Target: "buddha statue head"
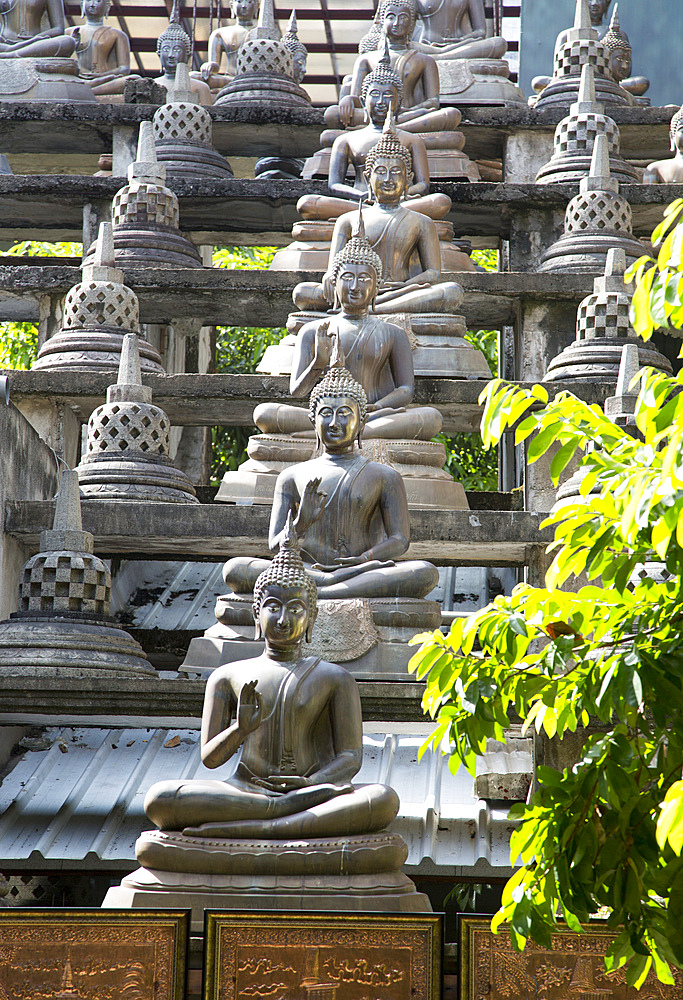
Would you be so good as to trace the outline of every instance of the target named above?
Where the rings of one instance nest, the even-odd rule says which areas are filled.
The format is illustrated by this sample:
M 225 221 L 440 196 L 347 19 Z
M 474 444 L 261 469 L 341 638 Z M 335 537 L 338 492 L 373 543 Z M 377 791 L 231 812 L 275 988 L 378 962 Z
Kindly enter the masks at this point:
M 611 3 L 611 0 L 589 0 L 588 5 L 591 23 L 595 27 L 599 27 L 602 23 Z
M 283 539 L 278 552 L 267 569 L 259 575 L 254 586 L 252 607 L 256 628 L 256 639 L 265 638 L 269 647 L 277 651 L 289 648 L 296 649 L 304 637 L 309 644 L 312 640 L 312 633 L 317 613 L 317 589 L 312 577 L 306 573 L 300 552 L 300 547 L 290 512 L 287 519 Z
M 367 240 L 365 234 L 361 199 L 359 203 L 358 222 L 355 234 L 344 245 L 333 259 L 329 269 L 332 276 L 334 288 L 334 308 L 342 307 L 345 312 L 353 314 L 363 314 L 373 306 L 382 277 L 382 262 Z
M 401 77 L 391 66 L 391 62 L 388 42 L 385 37 L 385 45 L 384 52 L 376 67 L 364 78 L 361 94 L 361 99 L 366 113 L 366 117 L 376 125 L 383 124 L 390 109 L 396 114 L 401 105 L 403 97 L 403 88 Z
M 306 71 L 308 50 L 298 37 L 296 11 L 292 10 L 287 31 L 283 36 L 282 41 L 292 54 L 292 77 L 296 83 L 300 84 L 304 78 Z
M 618 10 L 618 4 L 616 4 L 611 19 L 609 29 L 601 40 L 606 52 L 609 68 L 613 78 L 619 83 L 631 76 L 632 62 L 632 48 L 628 37 L 624 31 L 620 29 Z
M 367 154 L 364 171 L 372 195 L 380 204 L 387 203 L 391 204 L 400 201 L 408 190 L 412 182 L 413 176 L 412 156 L 409 149 L 401 143 L 396 132 L 392 111 L 389 109 L 382 136 L 378 143 Z
M 671 150 L 675 152 L 679 152 L 683 153 L 683 105 L 673 116 L 670 123 L 670 138 Z
M 380 23 L 387 38 L 391 44 L 407 45 L 412 37 L 418 17 L 417 5 L 415 0 L 383 0 L 380 15 Z
M 231 0 L 231 14 L 233 18 L 243 25 L 248 25 L 253 23 L 256 19 L 258 15 L 259 5 L 258 0 Z
M 309 401 L 309 417 L 315 428 L 317 447 L 323 446 L 326 451 L 333 454 L 348 451 L 355 440 L 361 448 L 361 436 L 366 421 L 368 404 L 367 396 L 364 389 L 344 366 L 344 356 L 337 336 L 329 368 L 324 377 L 312 391 Z
M 168 26 L 158 38 L 156 50 L 160 60 L 162 71 L 174 77 L 177 64 L 181 62 L 189 63 L 192 47 L 191 39 L 180 23 L 179 10 L 179 0 L 175 0 Z
M 81 15 L 89 24 L 100 23 L 109 15 L 112 0 L 81 0 Z

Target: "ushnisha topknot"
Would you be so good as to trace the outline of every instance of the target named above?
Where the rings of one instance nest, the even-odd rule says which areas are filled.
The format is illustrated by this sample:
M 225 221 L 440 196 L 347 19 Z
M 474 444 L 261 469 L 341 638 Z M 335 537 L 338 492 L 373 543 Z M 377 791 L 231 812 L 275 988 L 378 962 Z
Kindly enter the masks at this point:
M 625 48 L 632 52 L 632 48 L 628 36 L 620 27 L 618 11 L 618 4 L 616 4 L 613 12 L 608 30 L 602 39 L 603 46 L 609 51 L 613 51 L 617 49 Z
M 403 98 L 403 86 L 402 81 L 399 75 L 391 66 L 391 62 L 388 41 L 385 35 L 384 44 L 384 52 L 375 69 L 368 73 L 363 82 L 361 93 L 361 100 L 364 105 L 368 92 L 374 83 L 378 83 L 383 84 L 388 83 L 395 87 L 397 94 L 397 101 L 399 108 Z
M 683 105 L 673 116 L 670 123 L 670 133 L 671 149 L 673 150 L 675 147 L 674 139 L 677 132 L 683 125 Z
M 365 264 L 374 270 L 376 277 L 376 286 L 380 285 L 383 272 L 381 258 L 372 248 L 365 235 L 365 230 L 362 209 L 364 199 L 360 199 L 355 233 L 335 256 L 329 269 L 335 285 L 339 274 L 345 264 Z
M 192 47 L 191 39 L 180 23 L 179 8 L 179 0 L 174 0 L 172 11 L 169 21 L 169 25 L 161 34 L 158 39 L 156 49 L 157 55 L 160 56 L 162 44 L 167 40 L 178 40 L 183 43 L 185 51 L 185 56 L 184 61 L 187 62 L 190 56 Z
M 309 401 L 309 417 L 312 423 L 315 423 L 317 409 L 320 399 L 346 397 L 353 399 L 357 402 L 359 409 L 361 430 L 366 421 L 368 401 L 366 393 L 361 384 L 356 381 L 351 374 L 344 366 L 345 359 L 337 335 L 335 341 L 330 365 L 323 379 L 316 385 L 311 393 Z
M 369 180 L 374 164 L 379 157 L 398 157 L 404 162 L 408 176 L 412 175 L 413 170 L 412 155 L 409 149 L 400 142 L 396 130 L 392 108 L 387 111 L 387 117 L 383 129 L 382 137 L 367 155 L 364 170 L 365 177 Z
M 282 39 L 282 43 L 291 51 L 293 56 L 300 52 L 307 55 L 308 51 L 303 42 L 299 39 L 297 25 L 296 11 L 292 10 L 287 30 Z
M 269 584 L 274 583 L 284 587 L 301 587 L 306 589 L 309 599 L 309 626 L 312 626 L 317 614 L 317 591 L 315 583 L 311 576 L 307 574 L 300 554 L 300 547 L 296 531 L 292 523 L 292 511 L 288 515 L 280 548 L 267 569 L 259 575 L 254 586 L 252 607 L 254 618 L 258 622 L 263 594 Z

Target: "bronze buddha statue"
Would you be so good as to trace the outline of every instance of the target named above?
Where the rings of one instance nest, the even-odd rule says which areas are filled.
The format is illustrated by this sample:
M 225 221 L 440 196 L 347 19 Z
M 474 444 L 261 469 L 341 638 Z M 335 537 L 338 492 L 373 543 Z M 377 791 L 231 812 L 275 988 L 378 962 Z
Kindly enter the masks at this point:
M 214 95 L 231 82 L 236 73 L 238 52 L 248 32 L 255 27 L 259 9 L 259 0 L 231 0 L 231 13 L 236 23 L 219 27 L 210 33 L 208 48 L 208 60 L 202 64 L 200 74 L 196 74 L 208 85 Z
M 618 8 L 618 2 L 614 9 L 608 30 L 602 38 L 602 43 L 607 53 L 609 67 L 614 80 L 637 99 L 643 98 L 643 96 L 649 88 L 650 82 L 645 76 L 632 76 L 632 48 L 628 36 L 620 27 Z
M 655 161 L 649 164 L 644 172 L 643 183 L 648 184 L 672 183 L 677 184 L 683 183 L 683 106 L 673 116 L 670 123 L 670 135 L 671 149 L 675 155 L 670 159 Z
M 436 56 L 440 55 L 465 59 L 501 59 L 507 51 L 507 43 L 501 36 L 487 36 L 485 10 L 483 0 L 417 0 L 417 6 L 422 28 L 417 47 Z
M 111 81 L 130 76 L 130 42 L 127 34 L 119 28 L 104 24 L 104 19 L 108 17 L 112 0 L 81 0 L 81 13 L 86 22 L 82 25 L 68 28 L 67 32 L 74 40 L 76 44 L 75 52 L 79 66 L 79 75 L 90 83 L 96 96 L 100 94 L 100 88 Z
M 66 29 L 63 0 L 3 0 L 0 9 L 2 20 L 0 31 L 0 58 L 29 57 L 67 57 L 72 55 L 76 46 L 75 40 L 66 33 Z M 47 27 L 43 26 L 47 21 Z

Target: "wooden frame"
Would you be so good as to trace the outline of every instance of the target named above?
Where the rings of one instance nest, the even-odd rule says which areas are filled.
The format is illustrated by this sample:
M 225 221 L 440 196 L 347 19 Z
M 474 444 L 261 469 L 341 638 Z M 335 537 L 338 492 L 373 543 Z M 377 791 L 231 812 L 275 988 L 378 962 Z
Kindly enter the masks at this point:
M 443 914 L 340 913 L 262 912 L 234 912 L 206 911 L 203 1000 L 233 1000 L 250 995 L 288 1000 L 355 1000 L 360 997 L 380 995 L 388 1000 L 442 1000 L 442 950 Z
M 683 972 L 673 969 L 677 985 L 665 986 L 651 973 L 640 992 L 627 986 L 623 968 L 608 976 L 604 970 L 604 956 L 616 933 L 602 922 L 591 922 L 590 928 L 581 934 L 562 928 L 553 934 L 553 950 L 544 949 L 530 939 L 523 954 L 514 950 L 508 930 L 504 927 L 495 936 L 490 929 L 490 917 L 461 915 L 459 919 L 459 1000 L 526 1000 L 529 996 L 543 1000 L 563 1000 L 582 997 L 586 1000 L 678 1000 L 683 994 Z
M 140 996 L 147 1000 L 184 1000 L 189 932 L 189 912 L 184 910 L 123 910 L 56 908 L 0 908 L 0 997 L 19 997 L 31 1000 L 37 996 L 77 996 L 82 1000 L 100 1000 L 104 997 L 115 996 L 128 985 L 131 996 Z

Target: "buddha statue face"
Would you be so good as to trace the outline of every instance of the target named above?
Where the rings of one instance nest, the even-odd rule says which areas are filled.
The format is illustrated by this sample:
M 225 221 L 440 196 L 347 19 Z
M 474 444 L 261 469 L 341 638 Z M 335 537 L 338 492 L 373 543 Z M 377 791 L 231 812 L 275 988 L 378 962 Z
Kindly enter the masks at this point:
M 353 446 L 353 442 L 358 438 L 361 428 L 360 410 L 357 401 L 351 397 L 345 396 L 323 396 L 318 400 L 315 416 L 315 427 L 317 436 L 323 445 L 326 451 L 333 453 L 347 451 Z
M 170 36 L 163 39 L 159 48 L 159 56 L 162 70 L 165 74 L 174 75 L 178 63 L 188 61 L 189 57 L 188 47 L 182 38 Z
M 292 78 L 297 83 L 301 83 L 305 76 L 307 63 L 307 53 L 298 50 L 293 56 L 293 61 Z
M 589 11 L 591 22 L 594 27 L 601 25 L 604 17 L 610 5 L 611 0 L 589 0 Z
M 396 114 L 399 105 L 398 92 L 395 86 L 391 83 L 374 82 L 367 91 L 365 102 L 365 109 L 370 120 L 374 124 L 379 127 L 383 126 L 390 107 Z
M 631 74 L 632 64 L 632 54 L 631 49 L 625 46 L 620 46 L 611 51 L 609 57 L 609 68 L 614 79 L 618 82 L 628 78 Z
M 258 618 L 259 631 L 269 647 L 274 650 L 282 650 L 296 646 L 301 642 L 306 634 L 310 612 L 309 595 L 305 586 L 295 585 L 283 585 L 272 580 L 265 587 L 261 596 Z
M 406 43 L 412 33 L 415 23 L 415 19 L 408 4 L 399 0 L 388 0 L 384 7 L 383 18 L 383 29 L 390 42 Z
M 335 285 L 336 299 L 342 306 L 344 312 L 352 314 L 366 312 L 370 307 L 376 295 L 377 277 L 373 268 L 366 264 L 346 263 L 339 270 Z
M 679 127 L 675 130 L 673 134 L 671 147 L 674 152 L 681 154 L 683 154 L 683 120 L 679 123 Z
M 102 21 L 108 15 L 111 4 L 111 0 L 84 0 L 81 4 L 81 14 L 87 21 L 94 22 Z
M 232 0 L 231 8 L 232 17 L 243 23 L 253 22 L 256 18 L 258 14 L 258 0 Z
M 369 181 L 369 186 L 375 198 L 380 204 L 397 202 L 403 197 L 408 188 L 410 180 L 405 162 L 400 156 L 378 156 L 372 165 Z

